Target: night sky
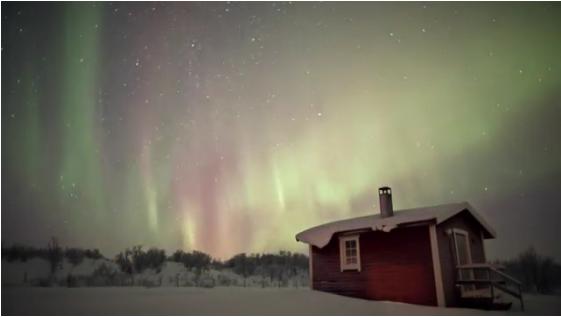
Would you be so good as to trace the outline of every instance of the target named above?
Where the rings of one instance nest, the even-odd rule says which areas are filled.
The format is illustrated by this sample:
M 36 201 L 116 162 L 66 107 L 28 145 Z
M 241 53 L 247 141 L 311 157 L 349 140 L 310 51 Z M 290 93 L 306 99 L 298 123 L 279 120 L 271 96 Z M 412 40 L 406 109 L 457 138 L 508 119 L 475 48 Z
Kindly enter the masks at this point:
M 391 185 L 395 209 L 469 200 L 495 227 L 499 238 L 486 244 L 489 259 L 510 257 L 533 244 L 539 252 L 561 259 L 559 232 L 561 217 L 561 5 L 556 3 L 217 3 L 2 3 L 2 244 L 20 243 L 45 246 L 50 236 L 57 236 L 61 245 L 99 248 L 107 257 L 133 245 L 202 250 L 222 259 L 239 252 L 306 251 L 306 246 L 295 241 L 296 232 L 324 222 L 378 212 L 377 187 Z

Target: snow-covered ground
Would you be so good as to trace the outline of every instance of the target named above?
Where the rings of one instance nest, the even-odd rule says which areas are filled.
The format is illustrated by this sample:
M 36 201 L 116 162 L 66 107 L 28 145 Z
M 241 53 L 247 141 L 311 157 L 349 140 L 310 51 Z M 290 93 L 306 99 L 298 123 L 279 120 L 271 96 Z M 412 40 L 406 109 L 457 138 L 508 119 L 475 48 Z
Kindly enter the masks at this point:
M 135 287 L 45 288 L 17 287 L 2 287 L 2 315 L 17 315 L 153 315 L 396 315 L 489 315 L 522 314 L 515 305 L 511 311 L 485 311 L 481 310 L 441 308 L 382 301 L 370 301 L 346 297 L 300 288 L 263 288 L 220 287 L 211 289 L 188 287 L 157 287 L 153 288 Z M 561 314 L 561 297 L 553 296 L 534 296 L 530 295 L 526 297 L 527 314 Z
M 40 280 L 50 280 L 50 264 L 44 259 L 35 258 L 24 262 L 19 261 L 9 262 L 2 260 L 2 314 L 17 315 L 66 315 L 70 314 L 83 315 L 220 315 L 228 314 L 239 315 L 433 315 L 488 315 L 523 314 L 520 310 L 518 301 L 514 300 L 511 311 L 488 311 L 465 309 L 449 309 L 381 301 L 369 301 L 309 290 L 305 287 L 293 288 L 276 288 L 275 284 L 258 276 L 247 277 L 246 285 L 254 287 L 235 287 L 243 285 L 243 278 L 230 271 L 221 271 L 211 270 L 203 275 L 203 282 L 196 285 L 206 285 L 204 278 L 214 281 L 210 285 L 230 285 L 230 287 L 203 288 L 195 286 L 195 275 L 181 264 L 167 261 L 159 272 L 148 269 L 131 277 L 137 287 L 104 287 L 112 284 L 96 283 L 101 287 L 31 287 L 31 285 L 40 285 Z M 115 263 L 105 259 L 86 259 L 75 266 L 65 260 L 56 272 L 54 285 L 64 285 L 70 275 L 80 280 L 91 279 L 102 266 L 110 273 L 123 274 Z M 550 296 L 525 295 L 526 314 L 546 315 L 551 314 L 561 314 L 561 296 Z M 300 285 L 302 280 L 307 281 L 307 277 L 299 277 L 288 284 L 293 286 Z M 86 286 L 77 282 L 76 286 Z

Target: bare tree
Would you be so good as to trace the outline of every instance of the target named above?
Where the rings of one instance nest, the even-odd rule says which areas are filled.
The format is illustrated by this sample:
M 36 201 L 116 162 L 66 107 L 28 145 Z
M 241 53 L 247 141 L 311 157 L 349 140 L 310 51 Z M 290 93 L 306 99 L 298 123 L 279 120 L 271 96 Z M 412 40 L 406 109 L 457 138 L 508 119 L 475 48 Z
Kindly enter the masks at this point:
M 63 257 L 63 253 L 62 249 L 59 245 L 58 241 L 56 237 L 52 237 L 49 241 L 48 243 L 47 250 L 47 257 L 50 264 L 51 271 L 51 275 L 53 275 L 53 277 L 57 269 L 60 265 Z

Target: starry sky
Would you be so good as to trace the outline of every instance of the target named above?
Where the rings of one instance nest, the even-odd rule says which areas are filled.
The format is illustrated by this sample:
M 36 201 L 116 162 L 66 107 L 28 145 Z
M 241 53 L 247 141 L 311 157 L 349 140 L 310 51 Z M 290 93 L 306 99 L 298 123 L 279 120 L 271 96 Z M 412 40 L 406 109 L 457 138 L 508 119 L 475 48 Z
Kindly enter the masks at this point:
M 200 3 L 2 3 L 2 244 L 21 243 L 43 246 L 52 235 L 64 246 L 98 248 L 108 257 L 131 245 L 204 251 L 222 259 L 239 252 L 306 251 L 306 246 L 295 241 L 296 232 L 324 222 L 378 212 L 377 187 L 391 185 L 395 209 L 469 200 L 497 230 L 499 239 L 487 242 L 489 259 L 510 257 L 533 244 L 539 252 L 561 259 L 558 236 L 561 219 L 561 5 L 554 3 L 338 3 L 334 2 Z

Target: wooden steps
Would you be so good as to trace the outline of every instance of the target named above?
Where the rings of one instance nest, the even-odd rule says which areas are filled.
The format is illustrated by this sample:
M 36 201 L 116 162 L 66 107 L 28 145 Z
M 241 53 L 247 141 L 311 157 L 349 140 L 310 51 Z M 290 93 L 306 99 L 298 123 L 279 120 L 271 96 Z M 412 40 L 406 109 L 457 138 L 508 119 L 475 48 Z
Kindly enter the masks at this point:
M 511 308 L 513 302 L 499 301 L 495 301 L 490 298 L 461 298 L 461 306 L 464 307 L 480 309 L 491 310 L 507 310 Z
M 484 263 L 473 264 L 457 266 L 458 272 L 468 270 L 474 270 L 468 276 L 473 277 L 470 279 L 458 279 L 456 282 L 459 287 L 461 305 L 467 307 L 481 308 L 485 309 L 502 310 L 510 309 L 513 303 L 504 300 L 502 295 L 509 295 L 520 300 L 522 310 L 524 310 L 524 304 L 521 289 L 521 283 L 517 280 L 501 271 L 496 267 L 490 264 Z M 482 274 L 475 278 L 475 270 Z M 458 276 L 462 276 L 460 273 Z

